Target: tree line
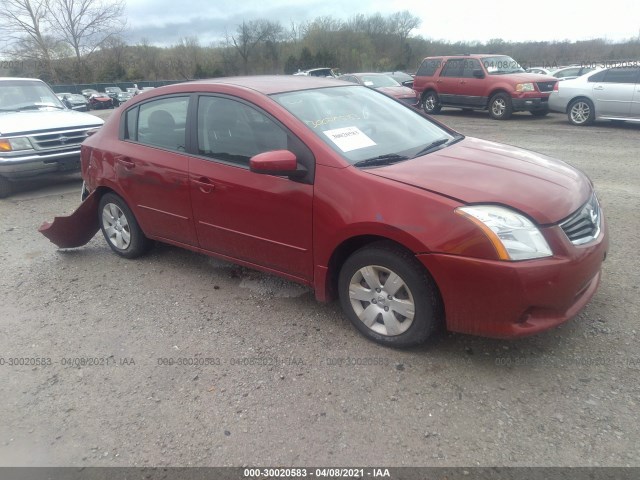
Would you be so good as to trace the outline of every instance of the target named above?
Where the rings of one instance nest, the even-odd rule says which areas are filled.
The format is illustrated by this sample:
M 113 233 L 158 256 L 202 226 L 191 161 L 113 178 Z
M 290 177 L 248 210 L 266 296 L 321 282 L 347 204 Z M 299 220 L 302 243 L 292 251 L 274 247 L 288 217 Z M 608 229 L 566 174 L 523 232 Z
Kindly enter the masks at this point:
M 397 12 L 386 16 L 376 13 L 368 15 L 358 14 L 344 21 L 327 15 L 307 22 L 284 25 L 280 22 L 263 19 L 244 21 L 229 31 L 223 32 L 219 41 L 203 46 L 197 36 L 182 38 L 172 46 L 158 47 L 146 39 L 132 45 L 125 42 L 124 0 L 109 3 L 102 0 L 5 0 L 5 7 L 0 12 L 0 23 L 6 43 L 3 55 L 10 74 L 41 78 L 51 83 L 77 83 L 172 80 L 184 80 L 244 74 L 288 74 L 314 67 L 331 67 L 343 72 L 400 70 L 414 72 L 424 56 L 470 53 L 494 53 L 510 55 L 524 66 L 557 66 L 576 63 L 594 63 L 615 60 L 640 59 L 640 38 L 614 43 L 601 39 L 578 41 L 509 42 L 499 39 L 480 42 L 434 40 L 411 34 L 420 26 L 420 19 L 407 11 Z

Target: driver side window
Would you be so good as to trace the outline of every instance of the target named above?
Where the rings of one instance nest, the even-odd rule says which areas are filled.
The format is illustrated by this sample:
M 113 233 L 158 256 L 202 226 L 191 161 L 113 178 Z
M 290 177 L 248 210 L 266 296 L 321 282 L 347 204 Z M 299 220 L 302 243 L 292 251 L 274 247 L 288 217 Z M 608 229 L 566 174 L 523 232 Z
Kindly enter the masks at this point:
M 250 158 L 260 153 L 270 151 L 287 149 L 287 133 L 272 120 L 262 113 L 241 102 L 223 97 L 204 96 L 199 98 L 198 107 L 198 154 L 248 167 Z

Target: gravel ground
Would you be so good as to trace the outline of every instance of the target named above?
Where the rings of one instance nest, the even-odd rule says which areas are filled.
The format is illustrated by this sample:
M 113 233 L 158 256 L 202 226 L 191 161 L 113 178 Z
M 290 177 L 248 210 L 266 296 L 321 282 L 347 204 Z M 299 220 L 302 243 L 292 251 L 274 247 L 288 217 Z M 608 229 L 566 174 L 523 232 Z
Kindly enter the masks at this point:
M 611 246 L 600 291 L 582 313 L 559 328 L 521 341 L 499 341 L 441 332 L 422 347 L 404 351 L 390 350 L 369 342 L 355 331 L 336 304 L 318 304 L 309 290 L 286 281 L 172 247 L 159 245 L 146 257 L 130 262 L 111 253 L 100 233 L 84 248 L 60 252 L 35 230 L 43 221 L 72 211 L 79 202 L 79 176 L 52 181 L 53 185 L 24 186 L 19 193 L 0 202 L 0 358 L 0 395 L 4 409 L 0 418 L 0 465 L 105 466 L 322 466 L 374 465 L 397 466 L 640 466 L 640 390 L 638 234 L 640 230 L 640 125 L 603 123 L 589 128 L 571 127 L 560 114 L 541 119 L 520 113 L 508 122 L 491 121 L 486 113 L 449 110 L 436 118 L 466 134 L 528 148 L 565 160 L 589 173 L 600 195 L 610 227 Z M 39 359 L 47 365 L 8 365 L 15 359 Z

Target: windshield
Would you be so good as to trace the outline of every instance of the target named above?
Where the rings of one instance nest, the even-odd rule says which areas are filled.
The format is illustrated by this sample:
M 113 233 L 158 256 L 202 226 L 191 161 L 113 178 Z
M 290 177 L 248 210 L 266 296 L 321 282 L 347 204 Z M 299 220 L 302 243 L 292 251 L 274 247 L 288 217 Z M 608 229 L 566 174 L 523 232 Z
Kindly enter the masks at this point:
M 370 87 L 374 88 L 385 87 L 396 87 L 401 85 L 397 81 L 390 77 L 383 75 L 364 75 L 359 77 L 364 85 Z
M 9 80 L 0 82 L 0 111 L 35 110 L 49 108 L 65 108 L 59 99 L 49 87 L 44 82 L 33 80 Z
M 482 62 L 485 68 L 490 75 L 495 75 L 515 73 L 523 73 L 525 71 L 515 60 L 508 56 L 496 56 L 492 57 L 486 57 L 482 58 Z
M 272 96 L 276 101 L 304 123 L 322 140 L 352 164 L 360 163 L 364 160 L 379 159 L 383 158 L 389 162 L 404 160 L 426 152 L 437 142 L 443 141 L 441 146 L 458 137 L 428 120 L 417 112 L 372 89 L 354 85 L 283 93 Z

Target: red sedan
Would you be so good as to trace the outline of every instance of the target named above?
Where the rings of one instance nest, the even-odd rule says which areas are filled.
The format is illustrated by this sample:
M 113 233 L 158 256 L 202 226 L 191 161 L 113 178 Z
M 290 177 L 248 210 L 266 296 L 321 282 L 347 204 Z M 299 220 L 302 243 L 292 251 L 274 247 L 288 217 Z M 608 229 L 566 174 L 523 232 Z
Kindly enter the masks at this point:
M 61 248 L 82 246 L 101 228 L 108 245 L 117 254 L 131 259 L 145 253 L 154 239 L 286 277 L 314 288 L 319 301 L 338 297 L 347 316 L 364 335 L 387 346 L 407 346 L 423 342 L 442 321 L 452 331 L 507 338 L 537 333 L 566 321 L 586 305 L 597 289 L 608 241 L 605 221 L 590 180 L 581 172 L 560 161 L 509 146 L 465 137 L 416 111 L 370 89 L 338 80 L 290 76 L 210 79 L 163 87 L 133 98 L 82 145 L 82 171 L 88 195 L 76 213 L 43 225 L 40 230 Z

